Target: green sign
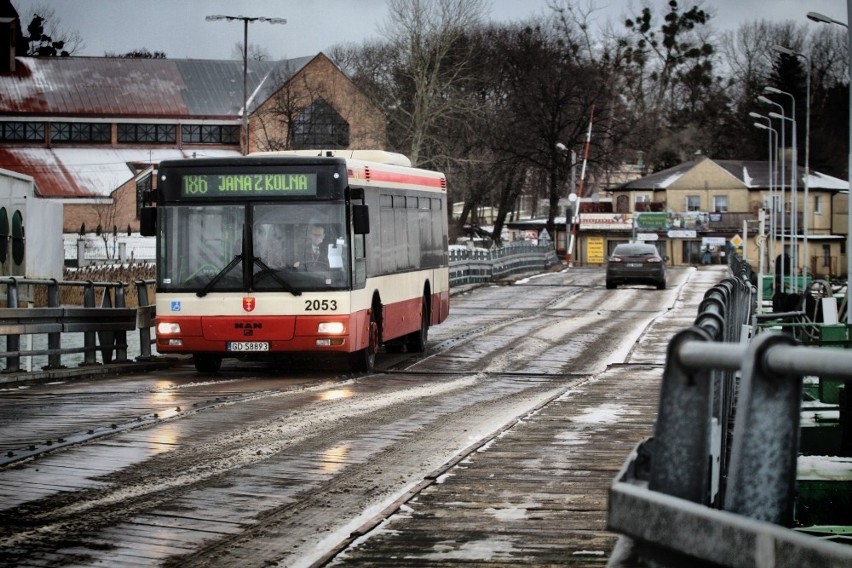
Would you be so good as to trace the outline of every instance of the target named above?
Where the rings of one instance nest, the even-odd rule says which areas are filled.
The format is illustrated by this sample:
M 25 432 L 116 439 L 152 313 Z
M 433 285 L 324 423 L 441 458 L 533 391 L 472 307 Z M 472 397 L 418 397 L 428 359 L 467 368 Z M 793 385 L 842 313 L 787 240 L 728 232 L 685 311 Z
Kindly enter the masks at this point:
M 669 225 L 668 216 L 666 212 L 645 212 L 643 213 L 634 213 L 634 219 L 635 227 L 642 229 L 666 229 Z
M 254 196 L 263 197 L 286 196 L 317 196 L 317 173 L 243 173 L 241 174 L 187 174 L 182 177 L 181 184 L 181 196 L 198 198 L 213 197 L 243 197 Z

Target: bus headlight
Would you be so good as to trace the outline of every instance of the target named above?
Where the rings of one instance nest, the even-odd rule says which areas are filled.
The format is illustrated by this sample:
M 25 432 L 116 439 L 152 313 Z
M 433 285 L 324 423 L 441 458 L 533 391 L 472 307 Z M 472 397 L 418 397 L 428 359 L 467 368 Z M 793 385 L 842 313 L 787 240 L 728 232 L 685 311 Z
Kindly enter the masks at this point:
M 325 334 L 342 334 L 344 331 L 344 324 L 341 322 L 322 322 L 318 324 L 318 333 Z
M 179 323 L 169 322 L 161 322 L 157 324 L 157 333 L 160 335 L 168 335 L 179 334 L 181 331 Z

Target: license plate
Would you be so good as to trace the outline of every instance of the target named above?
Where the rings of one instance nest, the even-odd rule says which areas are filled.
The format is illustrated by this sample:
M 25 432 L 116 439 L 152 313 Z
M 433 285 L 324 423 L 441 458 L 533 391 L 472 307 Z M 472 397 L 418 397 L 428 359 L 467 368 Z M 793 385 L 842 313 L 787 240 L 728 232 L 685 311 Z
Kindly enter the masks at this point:
M 250 352 L 269 351 L 269 342 L 229 342 L 227 345 L 227 350 L 231 352 Z
M 641 268 L 643 265 L 640 263 L 627 263 L 626 266 L 628 268 Z

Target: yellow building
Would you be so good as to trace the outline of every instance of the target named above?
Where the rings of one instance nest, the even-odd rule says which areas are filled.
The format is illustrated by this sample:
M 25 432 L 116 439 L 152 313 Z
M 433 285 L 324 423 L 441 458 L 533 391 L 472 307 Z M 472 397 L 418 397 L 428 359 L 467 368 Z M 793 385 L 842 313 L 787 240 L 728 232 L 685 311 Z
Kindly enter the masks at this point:
M 612 191 L 613 214 L 632 216 L 631 230 L 623 228 L 609 231 L 584 230 L 582 214 L 580 224 L 580 258 L 582 262 L 583 238 L 595 238 L 594 246 L 599 248 L 599 238 L 604 237 L 607 255 L 616 244 L 638 237 L 653 240 L 674 265 L 702 263 L 705 250 L 711 252 L 711 263 L 725 262 L 728 251 L 738 243 L 746 258 L 756 265 L 759 255 L 757 247 L 761 210 L 764 214 L 765 258 L 768 271 L 775 260 L 784 250 L 790 255 L 796 272 L 802 273 L 806 265 L 808 274 L 819 277 L 845 275 L 846 253 L 848 182 L 812 171 L 807 176 L 803 168 L 797 168 L 795 199 L 789 174 L 783 188 L 775 182 L 777 171 L 770 184 L 770 163 L 763 161 L 721 160 L 699 157 L 693 160 L 624 184 Z

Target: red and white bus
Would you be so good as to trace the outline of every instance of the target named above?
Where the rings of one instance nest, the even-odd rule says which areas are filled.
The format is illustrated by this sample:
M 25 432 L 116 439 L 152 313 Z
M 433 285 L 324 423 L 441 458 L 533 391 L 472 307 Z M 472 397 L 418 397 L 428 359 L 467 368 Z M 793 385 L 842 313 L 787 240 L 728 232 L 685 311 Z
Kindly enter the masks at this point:
M 377 151 L 302 151 L 263 153 L 233 158 L 171 160 L 160 163 L 154 200 L 142 209 L 142 233 L 157 236 L 156 345 L 158 352 L 191 354 L 198 372 L 217 372 L 224 357 L 273 358 L 289 352 L 346 353 L 353 370 L 371 371 L 379 347 L 424 352 L 430 326 L 444 321 L 449 312 L 449 292 L 446 178 L 442 173 L 413 168 L 403 155 Z

